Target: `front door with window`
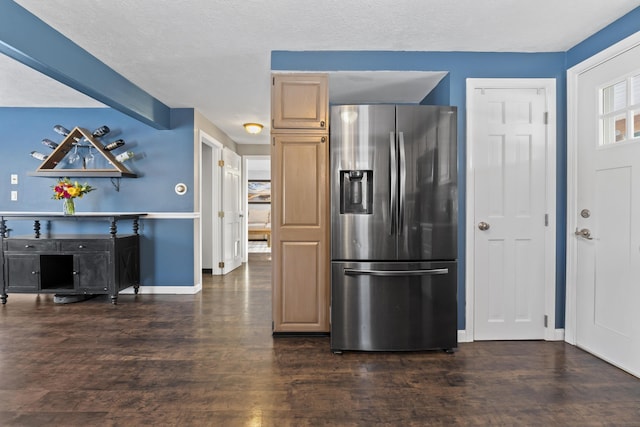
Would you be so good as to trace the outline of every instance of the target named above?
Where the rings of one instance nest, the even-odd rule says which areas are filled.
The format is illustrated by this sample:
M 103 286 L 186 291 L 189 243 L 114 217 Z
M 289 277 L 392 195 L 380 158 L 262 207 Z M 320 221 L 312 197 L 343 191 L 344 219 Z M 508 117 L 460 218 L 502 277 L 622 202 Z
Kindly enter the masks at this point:
M 640 46 L 631 49 L 578 75 L 577 106 L 577 156 L 576 203 L 573 213 L 576 229 L 570 230 L 576 249 L 575 279 L 576 301 L 576 345 L 640 377 L 640 256 Z

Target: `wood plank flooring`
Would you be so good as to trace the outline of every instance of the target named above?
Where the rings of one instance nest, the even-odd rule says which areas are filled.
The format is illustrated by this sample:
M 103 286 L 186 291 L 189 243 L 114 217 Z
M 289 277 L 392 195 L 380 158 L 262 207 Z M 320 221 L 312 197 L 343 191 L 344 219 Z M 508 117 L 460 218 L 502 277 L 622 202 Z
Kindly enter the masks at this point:
M 74 304 L 53 304 L 53 297 L 10 294 L 7 305 L 0 307 L 0 426 L 432 426 L 445 425 L 566 426 L 640 426 L 640 380 L 572 346 L 559 342 L 490 342 L 462 343 L 453 356 L 439 352 L 403 353 L 348 353 L 336 356 L 329 351 L 329 337 L 271 337 L 271 296 L 269 254 L 254 254 L 248 264 L 223 278 L 206 276 L 202 292 L 197 295 L 121 295 L 116 307 L 101 297 Z

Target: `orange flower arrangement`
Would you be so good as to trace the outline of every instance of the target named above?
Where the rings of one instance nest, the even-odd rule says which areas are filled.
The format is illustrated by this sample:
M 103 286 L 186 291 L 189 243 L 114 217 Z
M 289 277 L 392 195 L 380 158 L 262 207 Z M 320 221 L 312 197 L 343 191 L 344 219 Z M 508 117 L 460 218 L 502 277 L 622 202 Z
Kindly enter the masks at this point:
M 53 194 L 52 198 L 58 200 L 64 200 L 64 214 L 71 215 L 75 214 L 75 207 L 73 199 L 77 198 L 81 198 L 86 194 L 96 189 L 85 183 L 81 185 L 77 181 L 71 182 L 70 178 L 62 178 L 57 184 L 53 186 Z
M 87 193 L 96 189 L 85 183 L 86 184 L 81 185 L 76 181 L 72 183 L 69 178 L 62 178 L 57 184 L 53 186 L 54 193 L 52 198 L 57 199 L 55 200 L 66 199 L 81 198 Z

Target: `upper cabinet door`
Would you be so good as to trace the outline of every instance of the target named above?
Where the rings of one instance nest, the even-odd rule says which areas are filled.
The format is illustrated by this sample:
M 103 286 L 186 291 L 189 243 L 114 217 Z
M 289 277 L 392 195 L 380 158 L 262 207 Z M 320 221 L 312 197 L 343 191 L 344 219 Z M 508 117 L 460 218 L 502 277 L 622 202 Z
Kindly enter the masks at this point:
M 274 74 L 272 80 L 272 129 L 294 129 L 323 130 L 328 129 L 327 117 L 328 113 L 328 79 L 326 74 Z

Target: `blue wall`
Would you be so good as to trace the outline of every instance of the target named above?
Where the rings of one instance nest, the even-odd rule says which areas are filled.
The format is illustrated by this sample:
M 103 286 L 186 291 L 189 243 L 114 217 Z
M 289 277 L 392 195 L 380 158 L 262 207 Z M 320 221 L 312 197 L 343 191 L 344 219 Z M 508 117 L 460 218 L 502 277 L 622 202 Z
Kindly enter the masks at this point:
M 113 131 L 102 140 L 106 142 L 121 138 L 127 142 L 116 153 L 131 149 L 137 156 L 124 164 L 138 174 L 138 178 L 120 178 L 120 192 L 112 184 L 109 178 L 72 178 L 82 182 L 86 182 L 98 189 L 75 201 L 77 212 L 193 212 L 193 191 L 179 197 L 174 191 L 175 183 L 183 182 L 193 189 L 193 171 L 194 111 L 190 109 L 175 109 L 171 111 L 171 130 L 156 130 L 118 111 L 108 108 L 81 109 L 65 108 L 0 108 L 0 149 L 0 211 L 29 211 L 62 212 L 61 202 L 51 199 L 51 187 L 58 179 L 28 175 L 39 166 L 40 162 L 29 155 L 30 151 L 51 152 L 40 142 L 45 137 L 57 142 L 63 139 L 51 129 L 58 123 L 69 129 L 78 126 L 91 130 L 105 124 Z M 169 286 L 191 286 L 195 283 L 193 275 L 193 220 L 149 220 L 142 220 L 141 231 L 143 235 L 141 261 L 142 285 Z M 51 232 L 64 232 L 71 226 L 80 231 L 105 232 L 104 224 L 53 222 Z M 30 222 L 12 220 L 8 224 L 14 234 L 30 233 Z M 19 175 L 19 185 L 10 185 L 10 173 Z M 18 190 L 18 201 L 10 201 L 11 190 Z

